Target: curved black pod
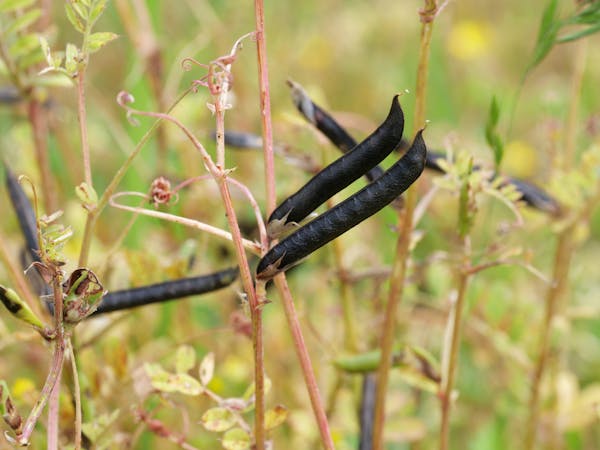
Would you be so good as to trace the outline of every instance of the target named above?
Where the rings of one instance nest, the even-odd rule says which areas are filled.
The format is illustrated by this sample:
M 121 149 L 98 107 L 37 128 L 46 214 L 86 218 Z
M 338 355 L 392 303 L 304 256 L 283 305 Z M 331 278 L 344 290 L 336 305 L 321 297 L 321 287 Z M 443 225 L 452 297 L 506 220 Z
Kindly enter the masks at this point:
M 6 185 L 9 193 L 9 197 L 15 211 L 22 232 L 26 242 L 27 251 L 30 255 L 32 260 L 36 261 L 40 261 L 39 250 L 40 252 L 37 233 L 37 223 L 34 211 L 30 201 L 19 182 L 17 178 L 5 162 L 5 167 Z
M 312 101 L 301 85 L 293 81 L 289 80 L 287 82 L 291 89 L 292 99 L 296 107 L 301 114 L 322 133 L 340 150 L 344 153 L 346 153 L 353 149 L 357 144 L 356 140 L 327 112 L 318 105 Z M 376 165 L 364 175 L 371 183 L 385 172 L 382 168 Z
M 292 266 L 316 250 L 355 226 L 380 210 L 393 200 L 404 191 L 420 176 L 424 169 L 426 156 L 426 146 L 420 130 L 417 134 L 411 147 L 404 156 L 379 178 L 352 196 L 294 232 L 272 248 L 260 261 L 257 268 L 257 279 L 268 279 Z
M 400 143 L 404 126 L 404 116 L 396 95 L 393 100 L 390 110 L 386 119 L 370 136 L 347 153 L 322 170 L 298 191 L 280 204 L 270 216 L 268 222 L 268 231 L 270 236 L 277 236 L 284 229 L 285 225 L 294 222 L 300 222 L 329 198 L 349 185 L 364 174 L 368 170 L 383 160 Z
M 221 271 L 206 275 L 184 278 L 131 289 L 110 292 L 104 296 L 99 306 L 92 316 L 105 313 L 112 312 L 185 297 L 210 292 L 230 285 L 238 277 L 238 267 L 225 269 Z

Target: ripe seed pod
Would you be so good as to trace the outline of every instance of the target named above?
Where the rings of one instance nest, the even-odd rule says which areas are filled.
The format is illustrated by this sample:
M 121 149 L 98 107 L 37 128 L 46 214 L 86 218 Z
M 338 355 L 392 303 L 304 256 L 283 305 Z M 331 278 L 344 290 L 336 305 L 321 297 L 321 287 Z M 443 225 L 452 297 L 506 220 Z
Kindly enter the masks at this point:
M 288 224 L 301 221 L 329 198 L 349 185 L 382 160 L 399 144 L 403 132 L 404 118 L 397 96 L 395 96 L 386 119 L 370 136 L 347 153 L 322 170 L 298 191 L 287 199 L 273 212 L 269 218 L 267 229 L 269 235 L 273 237 L 278 235 L 284 230 Z
M 301 85 L 289 79 L 287 83 L 291 90 L 292 99 L 299 112 L 320 131 L 340 150 L 344 153 L 351 151 L 357 144 L 356 140 L 326 111 L 312 101 Z M 385 172 L 380 166 L 375 166 L 364 175 L 369 181 L 373 181 Z
M 426 154 L 426 146 L 420 130 L 417 134 L 411 147 L 406 154 L 379 178 L 346 200 L 297 230 L 272 248 L 260 261 L 257 268 L 257 279 L 269 279 L 281 272 L 288 269 L 313 252 L 380 210 L 402 193 L 420 176 L 424 169 Z
M 95 312 L 92 315 L 102 314 L 146 305 L 204 293 L 220 289 L 229 285 L 237 278 L 238 272 L 238 267 L 227 269 L 207 275 L 186 278 L 164 282 L 142 287 L 111 292 L 105 295 Z

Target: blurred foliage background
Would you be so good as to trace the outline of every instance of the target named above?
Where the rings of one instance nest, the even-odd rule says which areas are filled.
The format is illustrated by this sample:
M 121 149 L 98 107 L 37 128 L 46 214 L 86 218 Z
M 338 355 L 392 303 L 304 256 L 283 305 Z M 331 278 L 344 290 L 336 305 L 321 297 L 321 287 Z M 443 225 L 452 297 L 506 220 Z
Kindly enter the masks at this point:
M 503 172 L 536 182 L 560 198 L 561 185 L 552 181 L 553 162 L 564 146 L 564 124 L 572 96 L 571 83 L 574 66 L 585 57 L 576 144 L 578 153 L 598 145 L 600 129 L 600 37 L 557 46 L 518 88 L 532 53 L 545 1 L 460 1 L 450 2 L 435 22 L 428 87 L 426 140 L 431 149 L 465 151 L 489 166 L 494 157 L 485 142 L 484 129 L 492 95 L 497 97 L 501 111 L 500 129 L 506 144 Z M 418 1 L 307 0 L 300 2 L 266 2 L 266 27 L 275 140 L 324 164 L 337 157 L 336 150 L 302 120 L 293 107 L 285 81 L 290 78 L 303 84 L 318 103 L 333 113 L 358 139 L 367 135 L 385 115 L 392 95 L 400 91 L 410 139 L 420 26 Z M 114 0 L 96 27 L 120 36 L 91 58 L 87 79 L 87 102 L 94 185 L 100 193 L 152 122 L 147 118 L 134 128 L 114 100 L 121 89 L 133 93 L 138 109 L 155 110 L 170 104 L 191 81 L 205 74 L 199 67 L 184 72 L 181 61 L 187 56 L 206 63 L 228 52 L 236 38 L 254 29 L 252 4 L 233 0 L 161 2 Z M 211 388 L 224 397 L 240 397 L 252 380 L 251 341 L 240 331 L 239 285 L 216 293 L 91 320 L 78 327 L 81 364 L 90 410 L 97 417 L 119 411 L 107 431 L 108 448 L 178 448 L 136 423 L 132 410 L 139 402 L 139 368 L 146 362 L 158 362 L 169 368 L 178 345 L 192 344 L 199 357 L 214 351 L 217 365 Z M 545 283 L 520 266 L 496 266 L 476 276 L 470 286 L 457 383 L 458 396 L 452 419 L 452 448 L 485 450 L 520 448 L 526 419 L 530 377 L 543 315 Z M 596 210 L 589 223 L 576 228 L 577 250 L 572 261 L 569 284 L 553 333 L 549 374 L 544 380 L 540 448 L 595 449 L 600 445 L 599 411 L 600 397 L 600 279 L 596 260 L 600 247 L 600 215 Z M 208 273 L 236 263 L 231 245 L 214 237 L 140 216 L 118 249 L 112 247 L 131 216 L 109 207 L 100 218 L 90 260 L 109 290 L 137 286 L 194 273 Z M 340 285 L 330 244 L 288 274 L 324 399 L 331 408 L 331 427 L 340 450 L 358 448 L 357 413 L 360 377 L 338 373 L 331 362 L 345 350 L 340 303 Z M 418 228 L 423 232 L 412 262 L 408 292 L 399 315 L 398 343 L 424 347 L 439 360 L 453 278 L 452 254 L 456 249 L 457 196 L 439 191 Z M 276 448 L 317 448 L 317 433 L 285 319 L 275 291 L 268 291 L 273 302 L 265 307 L 266 370 L 272 382 L 267 405 L 283 404 L 290 410 L 286 423 L 272 432 Z M 75 89 L 52 88 L 47 106 L 51 123 L 49 150 L 58 202 L 75 234 L 69 245 L 69 269 L 75 268 L 85 217 L 73 190 L 83 179 Z M 524 209 L 525 226 L 513 229 L 511 212 L 497 202 L 482 198 L 472 235 L 474 254 L 484 255 L 498 242 L 549 278 L 551 272 L 557 222 L 540 213 Z M 399 371 L 393 371 L 389 390 L 387 435 L 388 449 L 434 449 L 438 440 L 439 412 L 437 397 L 409 384 Z M 22 412 L 31 407 L 48 368 L 48 350 L 38 337 L 4 314 L 0 318 L 0 378 L 7 380 Z M 200 157 L 175 127 L 164 125 L 166 152 L 161 155 L 156 138 L 145 147 L 119 189 L 146 192 L 154 178 L 162 174 L 177 182 L 204 173 Z M 395 213 L 389 208 L 344 235 L 338 243 L 345 269 L 388 268 L 393 258 Z M 233 67 L 232 109 L 226 115 L 226 128 L 260 134 L 255 44 L 247 40 Z M 39 183 L 30 130 L 22 105 L 0 105 L 0 151 L 13 169 Z M 206 398 L 175 396 L 145 406 L 199 448 L 219 448 L 218 436 L 202 429 L 198 419 L 211 404 Z M 387 283 L 369 278 L 353 284 L 351 293 L 361 350 L 376 348 Z M 208 180 L 183 191 L 169 211 L 227 228 L 217 189 Z M 210 151 L 215 151 L 210 135 L 214 127 L 205 90 L 187 97 L 173 113 L 195 132 Z M 260 152 L 227 150 L 228 164 L 264 206 L 263 162 Z M 53 49 L 81 39 L 65 18 L 62 2 L 55 2 L 48 34 Z M 310 175 L 277 158 L 277 187 L 280 200 L 298 188 Z M 3 232 L 16 259 L 23 242 L 5 191 L 0 194 Z M 145 57 L 155 50 L 160 57 L 162 101 L 155 96 Z M 253 212 L 241 196 L 234 199 L 245 236 L 256 238 Z M 66 389 L 61 407 L 65 431 L 73 421 L 73 407 Z M 334 198 L 340 199 L 364 184 L 362 180 Z M 38 432 L 33 449 L 42 445 L 44 432 Z M 424 174 L 423 193 L 434 177 Z M 7 272 L 0 266 L 0 280 L 7 285 Z M 572 2 L 563 1 L 560 8 L 573 9 Z

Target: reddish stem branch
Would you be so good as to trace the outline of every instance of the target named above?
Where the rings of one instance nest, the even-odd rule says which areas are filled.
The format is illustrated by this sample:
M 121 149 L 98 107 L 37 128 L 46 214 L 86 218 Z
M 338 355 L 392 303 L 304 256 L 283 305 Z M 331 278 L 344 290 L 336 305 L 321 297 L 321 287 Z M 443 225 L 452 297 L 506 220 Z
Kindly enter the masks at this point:
M 331 450 L 335 449 L 329 428 L 327 418 L 314 373 L 309 355 L 304 340 L 295 308 L 292 296 L 284 274 L 279 274 L 274 280 L 280 294 L 283 304 L 290 331 L 294 340 L 296 353 L 302 368 L 304 378 L 321 437 L 322 443 L 327 450 Z
M 264 20 L 264 4 L 263 0 L 255 0 L 256 39 L 257 45 L 260 97 L 260 107 L 263 139 L 264 161 L 266 180 L 267 208 L 268 215 L 275 209 L 276 201 L 276 192 L 275 187 L 273 145 L 271 113 L 270 104 L 270 94 L 268 70 L 265 33 Z
M 30 124 L 31 124 L 35 153 L 40 173 L 43 193 L 44 207 L 47 214 L 57 210 L 56 192 L 50 168 L 50 163 L 48 155 L 47 140 L 48 128 L 44 110 L 42 105 L 36 100 L 32 98 L 28 105 L 28 112 Z

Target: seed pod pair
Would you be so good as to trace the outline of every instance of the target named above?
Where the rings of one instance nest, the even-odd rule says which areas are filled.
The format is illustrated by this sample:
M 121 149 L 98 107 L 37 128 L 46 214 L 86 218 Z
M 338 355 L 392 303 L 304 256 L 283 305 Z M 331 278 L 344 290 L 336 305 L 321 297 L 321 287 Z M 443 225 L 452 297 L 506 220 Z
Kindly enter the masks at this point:
M 342 126 L 328 113 L 312 101 L 301 85 L 292 81 L 287 81 L 292 90 L 292 100 L 301 114 L 321 132 L 340 150 L 345 153 L 357 143 Z M 554 216 L 560 215 L 561 211 L 560 205 L 555 199 L 540 188 L 529 182 L 515 178 L 509 177 L 506 182 L 515 186 L 522 196 L 521 200 L 530 207 Z M 438 173 L 445 173 L 444 169 L 438 164 L 438 160 L 445 159 L 444 154 L 428 149 L 425 168 Z M 384 172 L 378 165 L 365 174 L 370 181 L 379 177 Z M 410 143 L 402 138 L 398 150 L 403 151 L 409 148 Z M 473 170 L 478 170 L 480 166 L 475 166 Z
M 394 150 L 399 144 L 402 136 L 404 125 L 404 116 L 398 100 L 398 96 L 395 96 L 386 119 L 371 135 L 347 153 L 322 170 L 299 190 L 288 198 L 275 209 L 268 220 L 267 231 L 271 237 L 276 237 L 291 226 L 300 222 L 329 198 L 349 185 L 382 160 Z
M 356 140 L 329 114 L 318 105 L 313 102 L 301 85 L 289 79 L 287 83 L 291 90 L 292 99 L 299 112 L 312 124 L 320 131 L 340 150 L 344 153 L 351 151 L 357 144 Z M 382 175 L 385 171 L 380 167 L 375 164 L 365 175 L 370 182 Z
M 403 192 L 420 176 L 424 169 L 426 154 L 426 146 L 420 130 L 417 134 L 411 147 L 404 156 L 379 178 L 352 196 L 297 230 L 272 248 L 261 260 L 257 268 L 257 279 L 268 279 L 296 264 L 303 258 L 379 211 Z

